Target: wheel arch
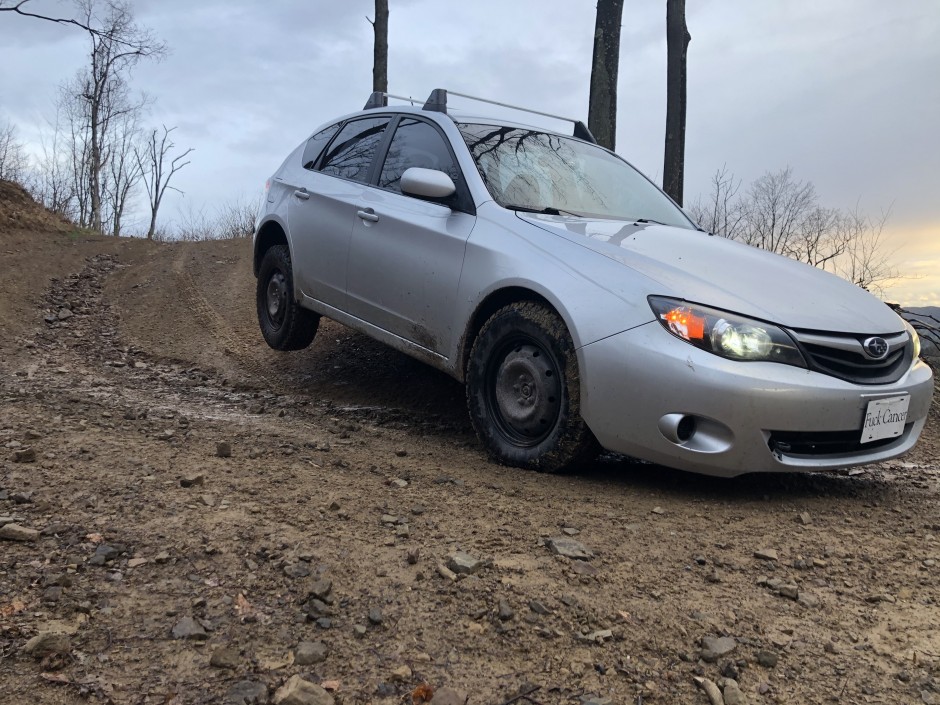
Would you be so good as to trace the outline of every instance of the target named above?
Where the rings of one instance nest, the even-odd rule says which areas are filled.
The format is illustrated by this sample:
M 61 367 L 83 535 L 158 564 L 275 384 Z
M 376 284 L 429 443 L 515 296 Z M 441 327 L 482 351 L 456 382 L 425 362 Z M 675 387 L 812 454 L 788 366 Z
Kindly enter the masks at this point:
M 254 245 L 253 264 L 253 273 L 257 278 L 259 271 L 259 266 L 267 250 L 276 245 L 282 244 L 287 246 L 289 253 L 291 250 L 290 243 L 287 237 L 285 229 L 277 220 L 270 219 L 261 225 L 255 237 Z
M 461 341 L 458 353 L 459 364 L 457 370 L 461 382 L 466 382 L 466 371 L 474 341 L 488 319 L 497 311 L 506 306 L 514 303 L 529 302 L 537 303 L 546 307 L 558 315 L 571 333 L 571 328 L 564 314 L 556 305 L 543 295 L 525 286 L 508 286 L 496 290 L 488 294 L 477 306 L 470 319 Z

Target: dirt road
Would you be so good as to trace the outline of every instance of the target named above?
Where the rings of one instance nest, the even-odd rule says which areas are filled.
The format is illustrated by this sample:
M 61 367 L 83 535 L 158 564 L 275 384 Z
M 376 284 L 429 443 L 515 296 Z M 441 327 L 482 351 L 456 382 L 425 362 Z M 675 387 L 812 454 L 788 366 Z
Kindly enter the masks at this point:
M 420 685 L 459 690 L 474 705 L 496 705 L 528 692 L 518 703 L 709 703 L 697 676 L 725 685 L 725 703 L 940 703 L 940 423 L 935 415 L 918 451 L 905 459 L 848 473 L 715 480 L 609 457 L 579 475 L 545 476 L 495 466 L 484 458 L 466 419 L 461 385 L 334 323 L 325 322 L 312 349 L 286 356 L 266 349 L 255 325 L 249 243 L 242 241 L 169 245 L 0 230 L 0 525 L 0 640 L 0 702 L 15 704 L 91 702 L 176 704 L 268 701 L 294 675 L 324 687 L 336 703 L 409 703 Z M 557 554 L 585 550 L 587 561 Z

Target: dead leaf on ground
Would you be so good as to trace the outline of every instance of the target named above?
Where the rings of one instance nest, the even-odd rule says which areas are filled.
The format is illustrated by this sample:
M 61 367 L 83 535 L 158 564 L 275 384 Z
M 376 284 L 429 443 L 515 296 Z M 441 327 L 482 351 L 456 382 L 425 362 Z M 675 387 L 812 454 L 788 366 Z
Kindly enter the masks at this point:
M 104 541 L 104 537 L 99 533 L 90 533 L 85 536 L 85 540 L 86 540 L 94 544 L 99 544 Z
M 8 617 L 13 615 L 26 609 L 27 605 L 23 600 L 15 599 L 13 601 L 0 607 L 0 617 Z
M 414 705 L 423 705 L 430 702 L 433 697 L 434 691 L 430 685 L 426 683 L 422 683 L 416 687 L 412 693 L 412 700 Z

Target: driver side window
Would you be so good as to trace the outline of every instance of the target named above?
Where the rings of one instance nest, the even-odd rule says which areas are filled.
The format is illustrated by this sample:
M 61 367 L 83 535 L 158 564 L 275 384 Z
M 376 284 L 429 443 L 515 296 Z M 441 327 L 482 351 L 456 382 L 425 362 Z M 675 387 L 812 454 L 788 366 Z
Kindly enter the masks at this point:
M 447 173 L 456 184 L 459 180 L 460 173 L 444 139 L 434 127 L 426 122 L 411 118 L 405 118 L 400 121 L 389 148 L 378 182 L 379 187 L 401 193 L 400 180 L 405 170 L 412 167 L 418 167 L 438 170 Z

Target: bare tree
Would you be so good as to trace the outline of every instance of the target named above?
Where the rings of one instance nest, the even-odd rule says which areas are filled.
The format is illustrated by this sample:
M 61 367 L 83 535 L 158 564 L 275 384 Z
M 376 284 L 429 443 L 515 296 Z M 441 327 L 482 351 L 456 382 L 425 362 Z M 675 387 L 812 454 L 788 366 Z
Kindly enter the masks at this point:
M 834 271 L 844 278 L 867 290 L 883 293 L 884 286 L 890 282 L 901 278 L 898 269 L 890 263 L 897 248 L 890 248 L 884 238 L 884 227 L 888 218 L 887 212 L 876 220 L 862 214 L 856 209 L 843 215 L 841 223 L 845 245 L 844 254 L 834 262 Z
M 14 13 L 20 16 L 66 25 L 72 25 L 88 32 L 94 36 L 104 39 L 112 39 L 122 44 L 123 39 L 109 35 L 106 29 L 93 26 L 78 19 L 72 18 L 58 18 L 31 12 L 23 8 L 33 0 L 0 0 L 0 12 Z
M 182 193 L 177 189 L 170 186 L 170 180 L 181 169 L 191 162 L 182 160 L 193 151 L 193 147 L 188 149 L 175 157 L 169 158 L 171 152 L 176 148 L 170 137 L 170 133 L 177 128 L 167 128 L 164 124 L 162 136 L 158 136 L 158 130 L 154 129 L 145 148 L 139 148 L 136 152 L 136 160 L 141 172 L 144 185 L 148 195 L 151 215 L 146 239 L 154 239 L 157 217 L 166 190 L 170 189 Z
M 42 155 L 39 159 L 30 182 L 30 189 L 33 197 L 47 209 L 77 223 L 79 219 L 75 209 L 75 180 L 72 168 L 72 152 L 65 147 L 65 137 L 62 130 L 61 117 L 61 110 L 57 109 L 55 120 L 50 123 L 51 135 L 42 134 L 41 139 Z
M 23 144 L 18 140 L 16 126 L 8 122 L 0 126 L 0 180 L 15 181 L 22 184 L 27 174 L 29 160 L 28 159 Z
M 819 205 L 815 189 L 811 183 L 796 180 L 790 168 L 764 174 L 753 182 L 744 194 L 739 193 L 741 183 L 723 167 L 712 176 L 710 195 L 706 200 L 698 199 L 690 210 L 694 219 L 709 232 L 777 253 L 835 273 L 863 288 L 880 292 L 887 283 L 899 278 L 898 270 L 890 263 L 893 252 L 888 248 L 884 238 L 885 215 L 875 221 L 856 210 L 848 212 Z
M 80 13 L 80 21 L 87 26 L 100 25 L 100 32 L 88 32 L 91 41 L 90 66 L 76 79 L 80 90 L 75 94 L 83 101 L 87 109 L 88 155 L 86 169 L 89 199 L 89 226 L 97 231 L 103 231 L 102 197 L 102 172 L 108 162 L 112 124 L 128 114 L 142 110 L 145 101 L 136 102 L 129 99 L 125 77 L 141 58 L 160 58 L 165 52 L 165 45 L 156 39 L 150 30 L 142 28 L 135 23 L 129 3 L 124 0 L 107 0 L 103 3 L 106 13 L 103 20 L 98 19 L 99 0 L 76 0 Z
M 811 183 L 794 180 L 791 167 L 779 171 L 766 173 L 751 184 L 745 206 L 747 210 L 747 227 L 742 238 L 744 242 L 779 254 L 792 255 L 799 247 L 796 241 L 800 237 L 805 216 L 816 204 L 816 191 Z
M 741 239 L 746 223 L 746 213 L 738 193 L 742 182 L 734 178 L 725 165 L 713 174 L 711 182 L 711 192 L 706 202 L 699 198 L 689 207 L 689 211 L 695 221 L 703 228 L 709 232 L 733 239 Z
M 616 141 L 617 90 L 623 0 L 598 0 L 596 15 L 589 100 L 588 127 L 599 144 L 613 151 Z
M 685 133 L 686 131 L 687 50 L 691 37 L 687 28 L 685 16 L 685 0 L 667 0 L 667 103 L 663 182 L 663 190 L 681 206 L 683 202 Z
M 388 87 L 387 69 L 388 65 L 388 19 L 389 15 L 388 0 L 375 0 L 375 21 L 369 20 L 372 25 L 374 33 L 373 92 L 388 92 Z
M 103 210 L 107 227 L 113 236 L 118 237 L 122 235 L 123 220 L 130 198 L 135 187 L 141 180 L 142 174 L 140 165 L 136 158 L 137 143 L 140 137 L 136 113 L 131 112 L 123 115 L 115 126 L 111 140 L 112 148 L 102 183 L 104 196 Z

